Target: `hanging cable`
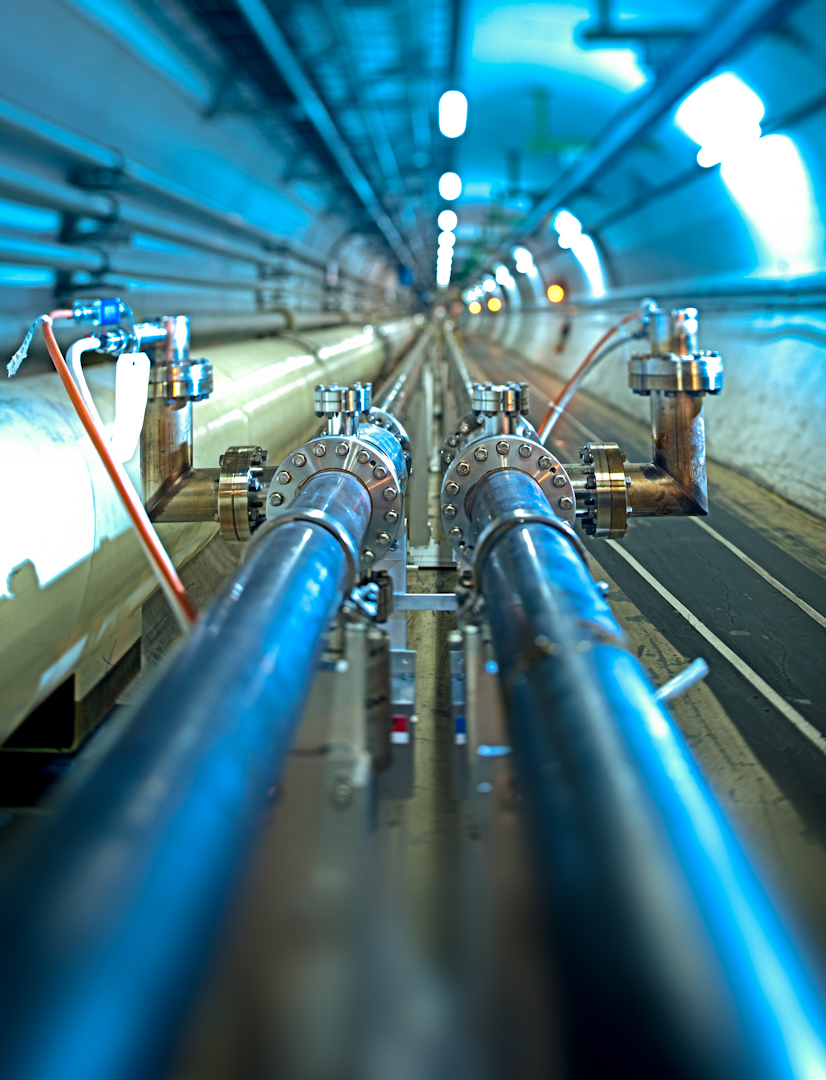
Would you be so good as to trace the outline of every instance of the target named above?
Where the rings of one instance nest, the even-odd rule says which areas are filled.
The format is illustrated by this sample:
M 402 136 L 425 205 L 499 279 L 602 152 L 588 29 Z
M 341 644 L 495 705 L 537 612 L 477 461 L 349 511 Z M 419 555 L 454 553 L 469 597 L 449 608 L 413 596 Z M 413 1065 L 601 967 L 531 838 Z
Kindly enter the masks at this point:
M 604 333 L 592 348 L 551 405 L 538 430 L 540 441 L 544 443 L 563 413 L 569 402 L 585 377 L 604 357 L 624 343 L 623 337 L 606 349 L 602 349 L 606 342 L 625 325 L 640 317 L 642 313 L 639 308 L 626 315 Z
M 175 616 L 182 630 L 187 633 L 196 622 L 198 617 L 172 561 L 162 545 L 141 501 L 121 464 L 113 457 L 108 440 L 89 410 L 73 378 L 55 338 L 51 323 L 56 318 L 73 318 L 72 311 L 57 310 L 41 318 L 42 333 L 49 354 L 80 420 L 91 440 L 135 528 L 142 546 L 155 572 Z

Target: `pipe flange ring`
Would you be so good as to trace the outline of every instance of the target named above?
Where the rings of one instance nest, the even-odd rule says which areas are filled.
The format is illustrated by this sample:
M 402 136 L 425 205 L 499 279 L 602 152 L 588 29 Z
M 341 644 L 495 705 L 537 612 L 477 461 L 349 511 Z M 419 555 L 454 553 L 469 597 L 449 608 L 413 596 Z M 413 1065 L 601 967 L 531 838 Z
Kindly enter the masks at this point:
M 349 533 L 332 515 L 319 509 L 311 508 L 305 510 L 290 510 L 269 519 L 256 534 L 255 539 L 256 544 L 260 543 L 264 535 L 285 524 L 300 522 L 320 525 L 334 536 L 344 551 L 348 567 L 348 580 L 346 595 L 350 593 L 356 585 L 360 576 L 360 561 L 359 554 Z
M 393 463 L 375 444 L 356 435 L 316 437 L 296 450 L 276 469 L 268 490 L 266 510 L 268 519 L 276 518 L 288 510 L 311 477 L 322 471 L 343 471 L 351 474 L 363 484 L 371 500 L 371 516 L 360 557 L 362 569 L 366 570 L 381 559 L 395 543 L 404 522 L 402 486 Z
M 373 405 L 367 415 L 367 422 L 372 423 L 391 432 L 400 443 L 408 465 L 408 475 L 412 474 L 412 451 L 410 439 L 406 430 L 397 417 L 390 413 Z
M 444 443 L 441 455 L 441 463 L 443 473 L 447 469 L 466 444 L 468 439 L 478 434 L 478 428 L 484 425 L 484 417 L 473 412 L 469 412 L 449 430 Z
M 161 398 L 168 404 L 178 401 L 201 401 L 209 397 L 213 389 L 213 370 L 211 361 L 204 359 L 199 360 L 165 361 L 159 364 L 153 364 L 150 370 L 148 393 L 149 399 Z
M 265 519 L 264 506 L 265 493 L 261 489 L 261 477 L 268 454 L 259 446 L 231 446 L 220 460 L 221 470 L 218 483 L 218 518 L 222 537 L 229 541 L 247 541 Z
M 576 519 L 576 497 L 564 465 L 537 440 L 517 434 L 498 434 L 468 443 L 450 464 L 444 476 L 440 499 L 440 514 L 445 533 L 458 555 L 468 560 L 477 541 L 470 517 L 471 497 L 476 484 L 489 473 L 504 469 L 520 470 L 536 482 L 548 501 L 551 512 L 573 527 Z
M 474 567 L 481 571 L 484 560 L 495 543 L 512 528 L 530 524 L 540 524 L 551 528 L 562 534 L 572 545 L 587 568 L 587 559 L 585 547 L 571 526 L 565 521 L 552 515 L 537 514 L 517 508 L 513 508 L 486 526 L 480 535 L 473 560 Z

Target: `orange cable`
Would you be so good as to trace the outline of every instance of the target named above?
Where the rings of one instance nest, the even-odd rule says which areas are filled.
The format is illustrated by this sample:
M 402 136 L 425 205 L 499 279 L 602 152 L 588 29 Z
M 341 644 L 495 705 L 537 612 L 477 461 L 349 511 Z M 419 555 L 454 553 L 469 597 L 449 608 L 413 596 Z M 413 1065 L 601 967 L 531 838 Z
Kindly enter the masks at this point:
M 162 545 L 144 507 L 121 465 L 114 460 L 107 443 L 91 415 L 79 392 L 55 338 L 51 324 L 53 318 L 71 318 L 73 313 L 60 310 L 52 312 L 42 326 L 43 337 L 50 356 L 80 420 L 96 449 L 138 534 L 140 541 L 154 568 L 182 628 L 189 629 L 197 622 L 198 615 L 186 593 L 185 588 L 168 554 Z
M 571 391 L 584 375 L 603 345 L 624 325 L 641 316 L 641 311 L 637 309 L 629 313 L 612 326 L 602 335 L 589 352 L 553 402 L 544 417 L 538 429 L 540 439 L 543 443 L 555 425 L 564 408 Z

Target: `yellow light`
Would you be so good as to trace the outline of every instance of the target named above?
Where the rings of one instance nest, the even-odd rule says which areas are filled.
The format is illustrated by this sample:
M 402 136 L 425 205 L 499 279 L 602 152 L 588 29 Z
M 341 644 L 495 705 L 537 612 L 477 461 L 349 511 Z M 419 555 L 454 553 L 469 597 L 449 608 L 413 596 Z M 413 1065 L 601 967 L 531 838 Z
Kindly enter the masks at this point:
M 492 312 L 498 312 L 502 306 L 502 302 L 499 298 L 495 297 L 490 297 L 487 302 L 488 309 Z
M 564 298 L 565 292 L 562 286 L 557 284 L 553 284 L 548 287 L 547 292 L 548 299 L 553 303 L 560 303 Z
M 480 313 L 482 309 L 482 304 L 478 301 L 474 301 L 469 304 L 468 310 L 472 314 L 476 314 Z

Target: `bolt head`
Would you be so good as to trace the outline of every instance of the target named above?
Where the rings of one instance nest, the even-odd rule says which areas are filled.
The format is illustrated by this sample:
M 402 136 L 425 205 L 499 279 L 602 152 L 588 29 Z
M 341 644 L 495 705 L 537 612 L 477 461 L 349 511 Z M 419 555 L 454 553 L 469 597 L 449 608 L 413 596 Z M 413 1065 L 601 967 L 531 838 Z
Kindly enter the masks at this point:
M 444 461 L 447 466 L 454 460 L 455 455 L 452 453 L 445 453 L 444 456 Z
M 293 464 L 298 467 L 303 467 L 306 463 L 307 459 L 305 454 L 301 453 L 296 453 L 293 458 Z
M 552 484 L 557 487 L 562 487 L 566 485 L 566 480 L 565 476 L 561 474 L 556 474 L 553 478 Z
M 456 447 L 458 444 L 458 439 L 456 435 L 450 435 L 447 440 L 447 445 L 450 447 Z
M 389 487 L 384 489 L 383 493 L 383 497 L 388 501 L 392 501 L 396 498 L 397 494 L 397 489 L 394 487 Z
M 384 479 L 387 475 L 387 469 L 380 465 L 378 465 L 374 468 L 373 473 L 374 477 L 379 480 Z
M 538 464 L 541 470 L 547 470 L 551 468 L 552 462 L 550 456 L 544 455 L 539 458 Z
M 525 459 L 532 457 L 533 450 L 531 446 L 527 444 L 521 444 L 518 450 L 519 456 Z
M 269 499 L 270 505 L 274 506 L 278 506 L 282 504 L 284 500 L 283 494 L 279 492 L 275 492 L 270 495 Z
M 574 500 L 569 496 L 563 496 L 559 501 L 559 505 L 561 509 L 565 510 L 569 510 L 573 508 L 574 504 Z
M 291 481 L 292 477 L 290 472 L 286 470 L 283 470 L 279 473 L 278 478 L 279 482 L 284 485 L 289 484 Z
M 486 447 L 480 447 L 475 450 L 474 455 L 475 459 L 480 462 L 487 460 L 488 452 Z
M 372 563 L 376 558 L 375 554 L 372 550 L 368 549 L 364 549 L 362 553 L 362 560 L 367 563 Z
M 399 519 L 399 514 L 396 510 L 392 509 L 386 512 L 384 516 L 384 520 L 389 524 L 396 524 Z
M 496 445 L 496 453 L 502 456 L 507 456 L 510 450 L 510 446 L 507 441 L 501 440 Z
M 313 447 L 313 454 L 318 457 L 322 457 L 326 455 L 327 451 L 327 446 L 323 443 L 316 443 Z
M 451 541 L 456 542 L 462 539 L 463 534 L 461 528 L 454 526 L 449 531 L 449 537 Z
M 390 536 L 387 532 L 383 531 L 378 533 L 376 539 L 377 543 L 383 546 L 388 546 L 391 540 Z
M 458 495 L 460 488 L 458 484 L 455 481 L 451 480 L 446 483 L 445 487 L 446 493 L 452 496 Z
M 467 434 L 470 429 L 468 422 L 463 420 L 460 424 L 459 428 L 459 432 L 463 434 Z
M 468 462 L 464 461 L 460 461 L 456 468 L 457 473 L 461 476 L 467 476 L 470 471 L 470 466 Z
M 341 457 L 347 456 L 349 451 L 349 447 L 347 443 L 339 443 L 336 447 L 336 454 Z
M 358 463 L 364 465 L 369 461 L 369 453 L 365 450 L 361 449 L 358 453 L 357 458 Z
M 457 512 L 456 506 L 452 504 L 445 504 L 442 508 L 442 513 L 445 518 L 451 519 L 455 517 Z

